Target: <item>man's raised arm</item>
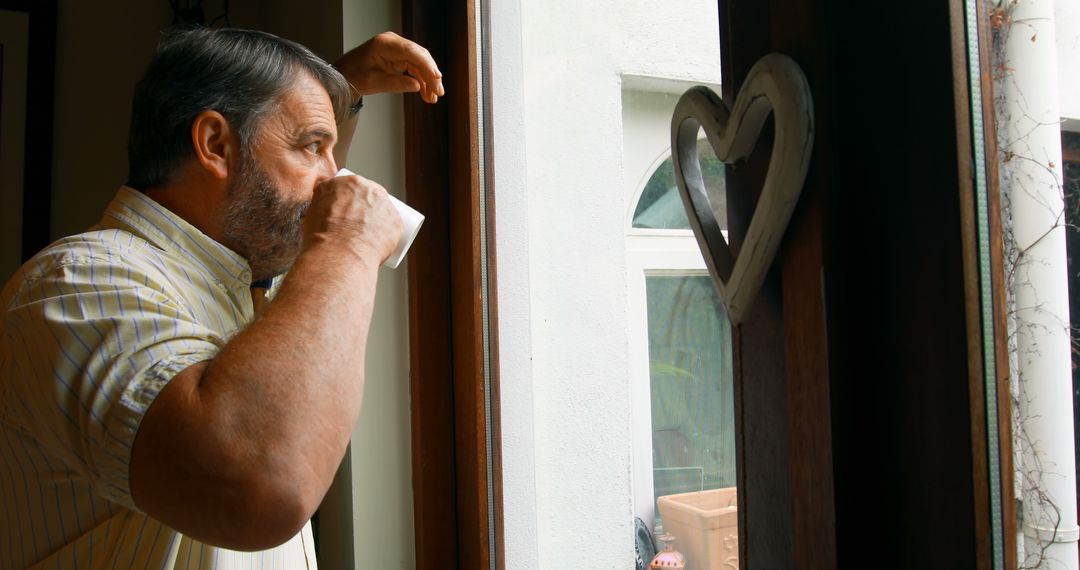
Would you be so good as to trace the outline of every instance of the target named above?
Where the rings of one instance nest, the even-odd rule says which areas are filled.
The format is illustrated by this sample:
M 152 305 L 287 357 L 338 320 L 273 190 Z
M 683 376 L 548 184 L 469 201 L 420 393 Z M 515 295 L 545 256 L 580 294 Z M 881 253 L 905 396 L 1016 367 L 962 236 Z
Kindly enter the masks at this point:
M 384 32 L 345 54 L 334 65 L 345 77 L 353 87 L 358 98 L 375 93 L 407 93 L 418 92 L 422 100 L 433 105 L 445 93 L 442 81 L 442 74 L 427 49 L 392 32 Z M 344 167 L 359 115 L 354 113 L 339 124 L 339 141 L 335 148 L 334 155 L 338 166 Z

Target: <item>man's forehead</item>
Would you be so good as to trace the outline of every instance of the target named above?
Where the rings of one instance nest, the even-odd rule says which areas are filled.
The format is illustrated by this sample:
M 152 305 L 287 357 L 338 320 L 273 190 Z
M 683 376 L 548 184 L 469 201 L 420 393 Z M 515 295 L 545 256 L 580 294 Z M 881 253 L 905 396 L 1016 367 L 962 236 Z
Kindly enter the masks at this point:
M 307 132 L 317 132 L 324 133 L 332 137 L 336 135 L 336 118 L 331 100 L 325 88 L 316 80 L 308 74 L 302 74 L 282 96 L 272 111 L 273 121 L 290 132 L 301 134 Z

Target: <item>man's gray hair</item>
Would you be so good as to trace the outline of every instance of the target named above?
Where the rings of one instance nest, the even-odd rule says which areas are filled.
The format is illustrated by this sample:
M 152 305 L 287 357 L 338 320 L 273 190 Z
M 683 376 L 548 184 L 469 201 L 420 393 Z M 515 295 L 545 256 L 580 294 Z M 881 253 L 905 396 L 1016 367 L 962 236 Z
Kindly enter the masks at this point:
M 297 81 L 301 73 L 308 73 L 320 82 L 329 94 L 338 123 L 345 118 L 354 98 L 351 87 L 339 72 L 304 46 L 268 33 L 253 30 L 198 28 L 165 33 L 145 74 L 135 90 L 129 137 L 129 186 L 141 190 L 166 184 L 176 168 L 195 155 L 190 128 L 199 113 L 209 110 L 220 112 L 238 134 L 240 145 L 250 144 L 268 112 Z

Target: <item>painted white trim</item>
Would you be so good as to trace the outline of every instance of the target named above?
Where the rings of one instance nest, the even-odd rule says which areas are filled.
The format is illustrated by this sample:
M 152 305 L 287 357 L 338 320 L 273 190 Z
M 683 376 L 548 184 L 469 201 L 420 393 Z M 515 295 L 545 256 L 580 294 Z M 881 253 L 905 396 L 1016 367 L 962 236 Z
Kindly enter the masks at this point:
M 495 161 L 494 172 L 496 232 L 498 311 L 500 418 L 502 463 L 504 554 L 506 568 L 528 570 L 543 568 L 544 556 L 540 549 L 538 501 L 542 492 L 537 486 L 536 430 L 536 392 L 534 388 L 533 305 L 530 251 L 529 197 L 527 187 L 524 68 L 523 59 L 523 24 L 520 0 L 501 0 L 489 3 L 490 41 L 492 127 Z
M 680 95 L 688 89 L 697 85 L 703 85 L 720 92 L 721 84 L 704 79 L 689 77 L 677 77 L 643 73 L 621 73 L 622 86 L 624 90 L 642 91 Z

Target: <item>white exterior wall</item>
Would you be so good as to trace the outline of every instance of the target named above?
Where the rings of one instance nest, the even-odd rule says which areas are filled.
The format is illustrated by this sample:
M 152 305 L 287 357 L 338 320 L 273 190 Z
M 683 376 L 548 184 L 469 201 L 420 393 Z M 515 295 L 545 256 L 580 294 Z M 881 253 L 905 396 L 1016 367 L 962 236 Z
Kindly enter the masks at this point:
M 633 526 L 631 440 L 625 219 L 628 200 L 623 183 L 622 74 L 656 75 L 719 83 L 718 28 L 714 1 L 672 3 L 604 0 L 583 4 L 567 0 L 527 3 L 509 0 L 492 4 L 492 33 L 498 274 L 506 551 L 507 568 L 630 568 L 633 563 Z

